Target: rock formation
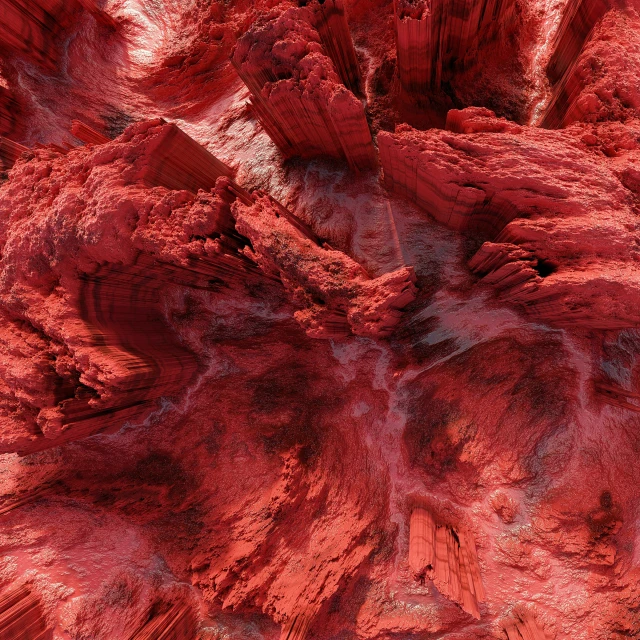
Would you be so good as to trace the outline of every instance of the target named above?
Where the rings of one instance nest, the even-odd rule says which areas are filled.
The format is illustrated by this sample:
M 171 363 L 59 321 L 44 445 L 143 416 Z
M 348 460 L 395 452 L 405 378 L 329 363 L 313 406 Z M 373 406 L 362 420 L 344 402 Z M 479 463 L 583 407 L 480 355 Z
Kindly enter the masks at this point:
M 360 84 L 358 67 L 341 0 L 320 3 L 315 0 L 309 6 L 295 7 L 286 2 L 253 26 L 236 44 L 231 60 L 238 73 L 251 92 L 253 107 L 265 130 L 286 157 L 299 156 L 303 157 L 326 156 L 345 159 L 354 170 L 362 171 L 376 166 L 376 156 L 362 103 L 344 84 L 356 89 Z
M 556 38 L 555 50 L 548 67 L 548 73 L 552 86 L 552 96 L 542 120 L 542 126 L 553 128 L 563 127 L 577 121 L 589 121 L 626 120 L 631 117 L 638 117 L 640 106 L 640 94 L 638 90 L 638 70 L 632 62 L 640 51 L 640 45 L 638 8 L 631 5 L 625 7 L 602 0 L 585 0 L 581 2 L 570 2 Z M 616 39 L 615 33 L 627 33 L 625 39 Z
M 109 141 L 111 139 L 96 131 L 84 123 L 74 119 L 70 130 L 73 135 L 86 144 L 101 144 Z
M 473 271 L 498 290 L 501 298 L 516 304 L 535 317 L 557 325 L 608 328 L 636 327 L 640 321 L 635 305 L 640 273 L 630 255 L 635 255 L 637 236 L 633 199 L 614 172 L 592 157 L 575 137 L 515 125 L 485 110 L 473 109 L 448 116 L 450 126 L 463 134 L 444 131 L 418 132 L 403 124 L 393 134 L 382 132 L 378 138 L 386 186 L 408 197 L 449 228 L 474 235 L 485 241 L 468 263 Z M 599 211 L 599 225 L 594 228 L 588 221 L 593 210 Z M 575 254 L 574 246 L 581 246 L 580 257 Z
M 0 1 L 0 272 L 0 638 L 38 640 L 423 640 L 626 640 L 640 637 L 640 463 L 640 225 L 639 0 L 397 0 L 222 0 Z
M 170 605 L 156 605 L 150 614 L 150 618 L 141 629 L 131 636 L 130 640 L 179 640 L 196 637 L 196 623 L 193 610 L 188 604 L 180 603 Z
M 49 637 L 51 632 L 47 628 L 41 601 L 39 597 L 31 591 L 29 587 L 23 584 L 9 589 L 0 596 L 0 639 L 5 640 L 44 640 Z
M 3 18 L 0 24 L 0 51 L 5 55 L 19 55 L 50 69 L 55 69 L 59 58 L 62 41 L 70 29 L 77 21 L 82 12 L 89 11 L 101 22 L 112 27 L 116 24 L 107 14 L 97 8 L 96 4 L 91 0 L 3 0 L 2 5 Z
M 394 272 L 372 279 L 360 265 L 344 254 L 327 246 L 319 246 L 310 239 L 304 236 L 279 214 L 278 209 L 268 197 L 259 197 L 249 206 L 237 200 L 232 208 L 237 230 L 249 240 L 251 245 L 248 255 L 267 273 L 277 276 L 303 309 L 296 312 L 295 317 L 311 337 L 338 337 L 350 334 L 373 337 L 388 337 L 400 320 L 402 309 L 415 299 L 414 273 L 412 267 L 405 267 Z
M 469 61 L 468 51 L 494 38 L 505 38 L 516 19 L 516 3 L 512 0 L 465 0 L 456 3 L 443 0 L 394 0 L 398 73 L 402 87 L 411 92 L 420 93 L 441 88 L 442 84 L 450 82 L 455 70 L 461 71 Z
M 484 601 L 484 593 L 473 538 L 466 532 L 461 530 L 457 531 L 450 526 L 436 523 L 432 515 L 427 509 L 417 507 L 412 510 L 410 524 L 409 563 L 417 579 L 424 581 L 425 577 L 431 579 L 440 592 L 460 604 L 463 609 L 479 620 L 480 616 L 478 604 Z
M 524 612 L 516 617 L 512 620 L 504 624 L 504 630 L 508 640 L 548 640 L 548 636 L 544 632 L 532 614 L 528 612 Z
M 158 406 L 159 398 L 174 397 L 194 381 L 200 361 L 168 327 L 164 309 L 167 297 L 177 288 L 214 289 L 233 286 L 250 278 L 282 282 L 300 309 L 294 315 L 312 337 L 332 337 L 348 335 L 388 336 L 400 319 L 402 309 L 415 298 L 413 269 L 405 268 L 372 280 L 360 265 L 341 252 L 320 246 L 316 237 L 286 209 L 265 195 L 253 198 L 226 177 L 232 171 L 174 125 L 158 120 L 133 126 L 115 141 L 70 151 L 68 155 L 48 150 L 32 152 L 30 159 L 15 167 L 3 192 L 3 290 L 4 337 L 2 349 L 4 416 L 8 424 L 2 435 L 3 449 L 25 453 L 121 426 L 125 421 L 142 419 Z M 32 299 L 28 309 L 15 301 L 21 294 Z M 106 206 L 98 194 L 111 192 Z M 23 424 L 19 430 L 8 427 L 18 419 Z M 24 198 L 29 184 L 33 195 Z
M 0 168 L 2 171 L 6 171 L 12 168 L 16 161 L 23 153 L 28 151 L 28 148 L 24 146 L 14 142 L 8 138 L 0 137 Z

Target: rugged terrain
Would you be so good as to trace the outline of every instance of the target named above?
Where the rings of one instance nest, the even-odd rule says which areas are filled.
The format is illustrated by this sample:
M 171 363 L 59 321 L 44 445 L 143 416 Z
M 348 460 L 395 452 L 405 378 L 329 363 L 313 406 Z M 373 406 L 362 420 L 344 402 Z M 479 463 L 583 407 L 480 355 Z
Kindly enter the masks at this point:
M 450 640 L 618 640 L 640 637 L 640 7 L 636 0 L 188 0 L 0 0 L 0 638 L 75 640 L 401 640 L 439 638 Z

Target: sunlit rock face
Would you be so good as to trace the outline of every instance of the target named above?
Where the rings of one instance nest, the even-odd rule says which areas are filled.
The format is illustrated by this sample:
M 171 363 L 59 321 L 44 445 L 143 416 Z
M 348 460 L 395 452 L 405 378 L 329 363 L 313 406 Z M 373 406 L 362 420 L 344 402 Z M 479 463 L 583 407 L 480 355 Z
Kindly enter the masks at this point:
M 634 0 L 404 0 L 116 1 L 72 3 L 0 0 L 0 484 L 0 638 L 10 640 L 417 640 L 421 639 L 616 640 L 640 637 L 640 226 L 639 4 Z

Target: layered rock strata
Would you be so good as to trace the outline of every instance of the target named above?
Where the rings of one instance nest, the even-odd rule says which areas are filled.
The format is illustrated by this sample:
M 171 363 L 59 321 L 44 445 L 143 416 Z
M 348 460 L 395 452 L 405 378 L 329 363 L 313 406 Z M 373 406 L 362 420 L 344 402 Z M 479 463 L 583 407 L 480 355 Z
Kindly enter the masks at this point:
M 417 507 L 412 510 L 410 521 L 409 563 L 416 579 L 423 581 L 427 578 L 433 581 L 438 590 L 444 595 L 458 603 L 467 612 L 476 618 L 480 619 L 479 603 L 484 601 L 484 593 L 477 558 L 475 544 L 472 537 L 466 532 L 461 530 L 457 531 L 450 526 L 437 523 L 428 509 Z
M 547 128 L 560 128 L 577 121 L 624 121 L 640 114 L 640 94 L 638 87 L 640 76 L 635 61 L 640 53 L 640 18 L 637 7 L 630 5 L 624 7 L 604 0 L 584 0 L 570 3 L 556 40 L 555 51 L 548 66 L 548 74 L 552 84 L 552 94 L 541 124 Z M 625 34 L 623 40 L 616 35 L 621 33 Z
M 89 11 L 102 23 L 114 27 L 115 23 L 107 14 L 97 8 L 93 0 L 2 0 L 0 7 L 3 16 L 0 25 L 0 51 L 5 55 L 20 55 L 47 68 L 54 70 L 58 61 L 63 39 L 84 11 Z
M 446 0 L 394 0 L 398 74 L 401 84 L 407 91 L 418 94 L 440 89 L 442 84 L 450 81 L 454 72 L 462 70 L 469 61 L 468 52 L 478 48 L 483 43 L 502 36 L 512 28 L 516 18 L 516 2 L 512 0 L 463 0 L 459 3 Z
M 401 124 L 394 134 L 383 132 L 378 137 L 385 184 L 398 193 L 404 194 L 448 227 L 485 241 L 468 263 L 473 271 L 498 290 L 501 298 L 516 304 L 536 318 L 559 325 L 605 328 L 634 327 L 640 325 L 640 315 L 633 300 L 640 294 L 639 243 L 633 196 L 614 172 L 591 154 L 581 142 L 571 135 L 520 126 L 494 117 L 491 112 L 477 109 L 451 115 L 448 121 L 463 134 L 434 130 L 421 133 Z M 593 211 L 598 211 L 598 225 L 592 225 Z
M 21 114 L 21 106 L 13 93 L 8 86 L 3 86 L 3 79 L 0 75 L 0 136 L 12 136 L 19 135 L 22 129 Z
M 28 586 L 24 584 L 10 589 L 0 596 L 0 640 L 44 640 L 52 636 L 47 627 L 42 604 L 40 598 L 32 592 Z
M 190 605 L 180 602 L 170 605 L 164 605 L 163 610 L 152 612 L 149 619 L 144 626 L 132 635 L 128 640 L 190 640 L 196 637 L 196 618 Z
M 101 144 L 107 142 L 109 142 L 110 138 L 96 131 L 81 121 L 73 120 L 70 132 L 77 138 L 86 144 Z
M 29 152 L 28 148 L 13 141 L 7 138 L 0 136 L 0 170 L 7 171 L 12 168 L 16 161 L 24 152 Z
M 341 2 L 326 3 L 331 10 L 326 10 L 315 1 L 310 7 L 297 7 L 284 3 L 261 21 L 256 22 L 248 32 L 238 40 L 232 55 L 233 65 L 251 93 L 254 110 L 267 133 L 286 157 L 305 157 L 326 156 L 345 159 L 354 170 L 361 171 L 376 166 L 376 157 L 362 102 L 342 82 L 348 82 L 350 86 L 358 85 L 357 63 L 344 17 L 344 9 Z

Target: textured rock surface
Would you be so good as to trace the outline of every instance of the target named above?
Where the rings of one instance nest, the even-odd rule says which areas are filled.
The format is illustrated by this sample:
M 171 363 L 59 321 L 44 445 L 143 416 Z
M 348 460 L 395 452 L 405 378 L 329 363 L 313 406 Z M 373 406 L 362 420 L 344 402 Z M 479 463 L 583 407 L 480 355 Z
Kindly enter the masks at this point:
M 347 0 L 339 2 L 263 0 L 109 0 L 98 5 L 115 29 L 80 10 L 51 43 L 54 64 L 44 65 L 35 46 L 2 56 L 2 84 L 20 109 L 0 111 L 0 126 L 9 122 L 0 175 L 0 443 L 0 599 L 27 584 L 25 624 L 33 623 L 52 640 L 126 640 L 163 637 L 185 640 L 485 640 L 625 640 L 639 636 L 640 334 L 637 325 L 637 215 L 640 205 L 640 122 L 634 106 L 636 0 L 613 4 L 585 32 L 585 8 L 562 0 L 517 1 L 511 27 L 498 14 L 484 41 L 468 41 L 463 61 L 447 57 L 440 89 L 410 96 L 397 77 L 394 3 L 390 0 Z M 304 125 L 303 158 L 285 159 L 246 100 L 251 97 L 229 58 L 238 39 L 269 31 L 277 23 L 284 36 L 254 53 L 277 75 L 270 86 L 323 72 L 316 95 L 345 95 L 358 109 L 383 152 L 385 173 L 351 171 L 342 151 L 320 152 L 327 139 Z M 446 2 L 440 40 L 450 42 L 477 4 Z M 576 77 L 576 93 L 557 101 L 564 79 Z M 555 104 L 564 122 L 538 127 Z M 567 66 L 559 79 L 547 76 L 550 61 Z M 475 561 L 461 562 L 469 539 L 475 543 Z M 351 152 L 363 142 L 348 133 Z
M 378 138 L 386 186 L 406 195 L 450 228 L 486 239 L 469 262 L 471 269 L 499 291 L 501 298 L 518 304 L 534 316 L 554 324 L 598 328 L 637 327 L 640 323 L 637 307 L 640 279 L 636 249 L 639 241 L 634 198 L 618 178 L 614 167 L 594 159 L 574 136 L 549 133 L 539 129 L 521 127 L 495 118 L 491 112 L 476 109 L 449 115 L 449 126 L 464 134 L 439 131 L 419 132 L 401 125 L 394 134 L 381 133 Z M 598 226 L 591 226 L 592 211 L 598 211 Z
M 398 71 L 401 83 L 409 91 L 424 92 L 430 89 L 440 89 L 443 82 L 450 82 L 454 71 L 463 69 L 466 61 L 469 65 L 469 49 L 482 48 L 482 44 L 496 38 L 506 38 L 516 22 L 516 3 L 512 0 L 464 0 L 460 2 L 449 2 L 441 0 L 396 0 L 395 5 Z
M 624 121 L 630 118 L 637 118 L 640 111 L 639 73 L 634 61 L 640 53 L 640 18 L 637 7 L 630 4 L 624 7 L 615 6 L 608 11 L 608 3 L 603 0 L 585 0 L 569 7 L 577 13 L 568 12 L 567 16 L 573 16 L 561 25 L 554 55 L 550 61 L 548 73 L 553 84 L 553 93 L 542 122 L 543 126 L 554 128 L 563 127 L 577 121 Z M 621 33 L 627 34 L 621 39 L 615 36 Z
M 322 155 L 346 159 L 354 170 L 363 170 L 376 166 L 376 157 L 362 103 L 342 82 L 356 89 L 359 85 L 359 72 L 344 13 L 344 7 L 339 0 L 332 0 L 321 5 L 316 1 L 309 7 L 296 7 L 285 4 L 266 16 L 237 41 L 233 54 L 232 61 L 240 76 L 251 91 L 254 109 L 268 134 L 286 157 L 296 156 L 311 157 Z

